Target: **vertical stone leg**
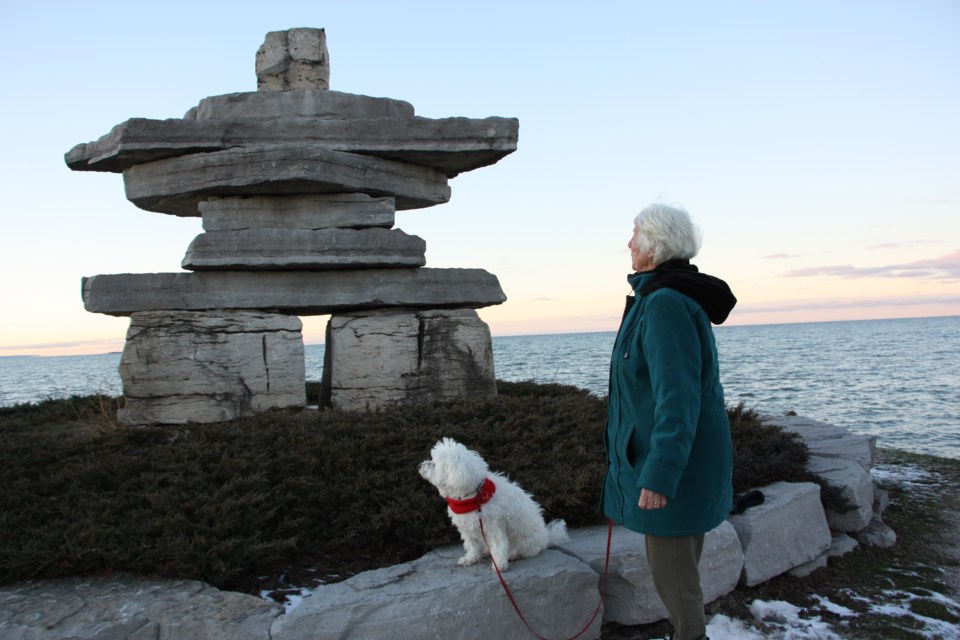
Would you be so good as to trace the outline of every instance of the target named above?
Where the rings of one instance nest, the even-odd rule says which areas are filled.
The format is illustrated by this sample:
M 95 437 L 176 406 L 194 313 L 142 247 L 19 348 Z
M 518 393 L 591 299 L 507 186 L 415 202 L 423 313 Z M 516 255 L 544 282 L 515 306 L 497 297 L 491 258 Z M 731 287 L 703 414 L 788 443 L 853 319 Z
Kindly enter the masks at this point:
M 125 408 L 119 412 L 120 423 L 128 425 L 205 423 L 229 420 L 271 408 L 300 407 L 305 406 L 305 371 L 301 321 L 298 317 L 256 311 L 217 310 L 213 311 L 146 311 L 132 314 L 119 369 L 125 397 Z
M 343 409 L 381 408 L 392 404 L 452 399 L 459 397 L 492 397 L 497 395 L 489 328 L 472 308 L 448 310 L 372 311 L 332 315 L 327 326 L 321 403 Z

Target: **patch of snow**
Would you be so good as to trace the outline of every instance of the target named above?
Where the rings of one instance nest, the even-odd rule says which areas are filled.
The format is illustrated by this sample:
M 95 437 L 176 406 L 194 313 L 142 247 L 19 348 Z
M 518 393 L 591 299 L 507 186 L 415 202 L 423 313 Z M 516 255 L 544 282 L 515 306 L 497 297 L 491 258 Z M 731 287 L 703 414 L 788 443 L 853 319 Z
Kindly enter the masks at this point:
M 766 602 L 755 599 L 749 608 L 751 613 L 757 622 L 762 623 L 767 633 L 766 637 L 775 637 L 784 640 L 842 640 L 842 637 L 834 633 L 828 624 L 818 616 L 807 618 L 800 617 L 801 609 L 787 602 L 781 601 L 774 601 Z
M 858 617 L 858 613 L 846 607 L 837 604 L 822 596 L 814 595 L 813 597 L 817 600 L 821 608 L 840 617 Z
M 741 620 L 733 619 L 721 614 L 714 615 L 707 626 L 707 636 L 713 640 L 764 640 L 768 637 L 752 628 L 747 627 Z
M 901 485 L 905 487 L 914 487 L 921 486 L 926 487 L 940 483 L 943 479 L 941 475 L 936 473 L 927 471 L 910 465 L 877 464 L 871 470 L 871 476 L 879 482 L 884 482 Z
M 960 603 L 953 599 L 938 593 L 932 592 L 922 596 L 904 591 L 882 591 L 885 602 L 881 604 L 870 604 L 870 612 L 897 618 L 911 619 L 910 629 L 914 629 L 915 624 L 920 626 L 915 629 L 925 637 L 930 638 L 960 638 L 960 625 L 946 621 L 921 615 L 912 610 L 911 603 L 919 599 L 932 600 L 942 605 L 955 616 L 960 616 Z

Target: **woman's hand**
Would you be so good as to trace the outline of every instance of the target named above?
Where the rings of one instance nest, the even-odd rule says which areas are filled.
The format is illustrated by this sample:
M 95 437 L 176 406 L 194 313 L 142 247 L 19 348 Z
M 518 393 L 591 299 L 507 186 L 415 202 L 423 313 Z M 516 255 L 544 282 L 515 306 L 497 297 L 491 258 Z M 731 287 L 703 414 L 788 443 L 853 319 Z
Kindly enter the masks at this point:
M 666 496 L 644 488 L 641 491 L 638 505 L 642 509 L 657 509 L 664 508 L 667 504 L 668 500 Z

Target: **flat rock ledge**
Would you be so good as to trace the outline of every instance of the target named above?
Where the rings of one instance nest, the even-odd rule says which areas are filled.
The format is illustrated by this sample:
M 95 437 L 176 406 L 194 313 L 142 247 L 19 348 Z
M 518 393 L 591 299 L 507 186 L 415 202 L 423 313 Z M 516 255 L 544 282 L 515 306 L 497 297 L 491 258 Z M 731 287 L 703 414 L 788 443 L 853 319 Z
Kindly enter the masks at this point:
M 207 640 L 270 640 L 270 625 L 283 610 L 280 606 L 250 595 L 221 591 L 198 581 L 186 580 L 152 580 L 124 574 L 114 574 L 110 579 L 74 578 L 51 581 L 34 581 L 0 588 L 0 638 L 7 640 L 79 640 L 83 639 L 180 640 L 203 638 Z
M 42 638 L 54 640 L 78 639 L 185 640 L 189 638 L 289 640 L 365 638 L 403 638 L 488 639 L 533 637 L 510 603 L 489 563 L 457 568 L 460 545 L 443 547 L 411 562 L 359 574 L 347 580 L 306 591 L 298 604 L 284 608 L 253 596 L 220 591 L 199 582 L 187 580 L 154 580 L 118 574 L 108 579 L 80 578 L 22 583 L 0 587 L 0 638 L 15 640 Z M 599 638 L 602 623 L 637 625 L 661 620 L 667 615 L 655 592 L 647 566 L 643 536 L 614 526 L 608 569 L 605 574 L 608 526 L 572 530 L 569 542 L 533 558 L 512 562 L 504 577 L 525 618 L 537 634 L 544 637 L 566 637 Z M 807 575 L 836 557 L 852 552 L 860 545 L 890 546 L 897 537 L 880 519 L 886 500 L 884 492 L 877 492 L 870 524 L 851 535 L 830 529 L 819 486 L 811 483 L 776 483 L 762 488 L 765 502 L 729 519 L 706 536 L 701 573 L 705 599 L 709 602 L 743 585 L 755 585 L 787 572 L 797 576 Z M 831 426 L 834 442 L 851 442 L 842 429 Z M 816 423 L 813 435 L 823 436 L 831 425 Z M 841 447 L 846 455 L 861 456 L 862 448 Z M 793 424 L 802 437 L 806 437 L 802 425 Z

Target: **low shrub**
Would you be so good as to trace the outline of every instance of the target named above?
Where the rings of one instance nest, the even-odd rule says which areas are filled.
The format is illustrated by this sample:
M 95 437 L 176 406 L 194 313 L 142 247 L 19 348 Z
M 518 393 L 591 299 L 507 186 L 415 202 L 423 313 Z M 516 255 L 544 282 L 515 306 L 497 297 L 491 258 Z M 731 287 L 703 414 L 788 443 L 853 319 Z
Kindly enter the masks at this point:
M 369 412 L 323 411 L 269 412 L 226 423 L 175 427 L 110 428 L 106 407 L 116 407 L 119 399 L 75 399 L 0 409 L 0 582 L 124 570 L 145 575 L 198 579 L 222 588 L 254 593 L 277 584 L 281 576 L 343 578 L 357 571 L 413 559 L 431 549 L 458 540 L 441 499 L 416 469 L 439 437 L 453 437 L 481 453 L 493 469 L 506 473 L 538 499 L 548 519 L 563 517 L 572 528 L 604 521 L 596 510 L 606 462 L 602 442 L 607 400 L 570 386 L 499 382 L 497 398 L 431 404 Z M 807 461 L 802 442 L 764 425 L 741 406 L 730 411 L 736 450 L 737 490 L 791 477 Z

